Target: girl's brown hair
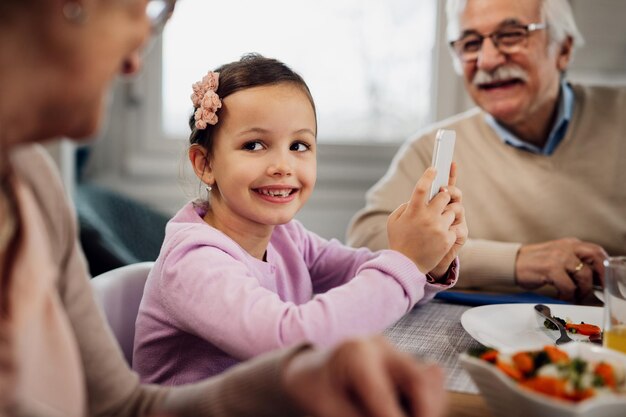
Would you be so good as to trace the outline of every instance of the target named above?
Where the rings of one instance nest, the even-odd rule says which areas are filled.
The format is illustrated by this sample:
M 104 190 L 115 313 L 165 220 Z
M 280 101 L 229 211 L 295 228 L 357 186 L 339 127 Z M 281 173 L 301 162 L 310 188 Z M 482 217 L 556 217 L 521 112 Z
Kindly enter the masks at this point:
M 221 100 L 236 92 L 250 88 L 283 83 L 290 83 L 299 87 L 305 92 L 316 116 L 315 104 L 309 89 L 303 78 L 283 63 L 275 59 L 265 57 L 255 53 L 243 55 L 240 60 L 223 65 L 215 70 L 219 75 L 219 84 L 216 92 Z M 197 129 L 193 112 L 189 120 L 191 131 L 189 140 L 191 145 L 198 144 L 211 152 L 213 144 L 213 135 L 220 121 L 215 125 L 207 125 L 206 129 Z M 219 109 L 216 114 L 219 116 Z

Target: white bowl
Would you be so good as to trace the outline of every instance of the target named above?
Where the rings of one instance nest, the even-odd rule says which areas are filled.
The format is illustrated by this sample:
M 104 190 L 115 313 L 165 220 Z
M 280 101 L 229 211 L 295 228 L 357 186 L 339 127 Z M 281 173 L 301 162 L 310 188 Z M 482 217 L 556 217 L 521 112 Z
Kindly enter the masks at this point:
M 531 391 L 522 387 L 492 364 L 480 359 L 461 353 L 460 360 L 462 365 L 470 375 L 478 387 L 492 413 L 497 417 L 622 417 L 626 416 L 626 395 L 605 396 L 584 400 L 578 403 L 571 403 Z M 572 358 L 578 357 L 588 361 L 598 362 L 604 359 L 620 365 L 626 370 L 626 355 L 619 352 L 588 343 L 580 342 L 573 342 L 558 346 Z

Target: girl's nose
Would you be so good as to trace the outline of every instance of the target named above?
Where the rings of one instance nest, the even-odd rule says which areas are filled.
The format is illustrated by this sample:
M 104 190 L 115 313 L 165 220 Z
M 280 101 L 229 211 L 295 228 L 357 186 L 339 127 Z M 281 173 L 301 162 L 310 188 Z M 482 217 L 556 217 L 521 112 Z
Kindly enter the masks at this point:
M 268 167 L 268 174 L 272 176 L 288 176 L 292 175 L 293 171 L 293 167 L 292 162 L 289 155 L 285 155 L 281 153 L 280 155 L 276 155 L 276 157 Z

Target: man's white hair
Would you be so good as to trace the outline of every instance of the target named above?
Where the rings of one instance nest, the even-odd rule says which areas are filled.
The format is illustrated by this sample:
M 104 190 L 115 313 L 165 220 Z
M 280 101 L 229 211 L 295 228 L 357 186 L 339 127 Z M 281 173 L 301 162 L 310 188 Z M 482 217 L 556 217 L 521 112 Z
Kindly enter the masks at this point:
M 574 18 L 572 10 L 568 0 L 539 0 L 540 2 L 542 23 L 546 23 L 548 27 L 548 31 L 552 47 L 558 48 L 569 36 L 573 41 L 573 49 L 584 45 L 584 39 L 578 28 Z M 449 41 L 453 41 L 457 39 L 461 36 L 460 22 L 460 17 L 464 10 L 468 0 L 447 0 L 446 10 L 447 18 L 447 37 Z M 453 52 L 453 59 L 456 71 L 460 73 L 461 69 L 460 62 L 457 56 Z

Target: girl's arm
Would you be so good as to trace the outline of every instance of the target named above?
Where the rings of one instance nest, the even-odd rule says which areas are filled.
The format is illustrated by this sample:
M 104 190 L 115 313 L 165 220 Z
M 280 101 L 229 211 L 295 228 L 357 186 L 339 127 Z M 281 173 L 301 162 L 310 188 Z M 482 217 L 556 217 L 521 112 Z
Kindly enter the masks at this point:
M 285 227 L 289 229 L 289 237 L 298 240 L 298 246 L 303 248 L 303 257 L 309 269 L 314 293 L 322 293 L 347 282 L 356 277 L 360 266 L 366 262 L 380 256 L 383 251 L 373 252 L 366 248 L 352 248 L 344 245 L 335 239 L 329 241 L 305 229 L 298 221 L 292 221 Z M 424 298 L 417 302 L 421 304 L 432 299 L 437 292 L 450 287 L 456 283 L 458 267 L 458 262 L 454 261 L 450 267 L 450 273 L 443 281 L 433 284 L 426 282 Z
M 198 336 L 238 359 L 246 359 L 265 352 L 304 341 L 329 346 L 347 337 L 380 332 L 403 316 L 419 301 L 424 298 L 426 278 L 408 258 L 396 251 L 384 251 L 359 266 L 352 280 L 311 298 L 310 276 L 289 276 L 293 286 L 282 292 L 292 294 L 306 290 L 306 298 L 300 303 L 283 300 L 269 282 L 261 282 L 264 278 L 253 276 L 246 264 L 231 253 L 217 247 L 201 246 L 191 239 L 188 246 L 180 242 L 161 263 L 157 262 L 152 277 L 160 297 L 149 297 L 159 301 L 150 306 L 144 306 L 148 314 L 154 314 L 149 309 L 164 310 L 171 325 L 185 332 Z

